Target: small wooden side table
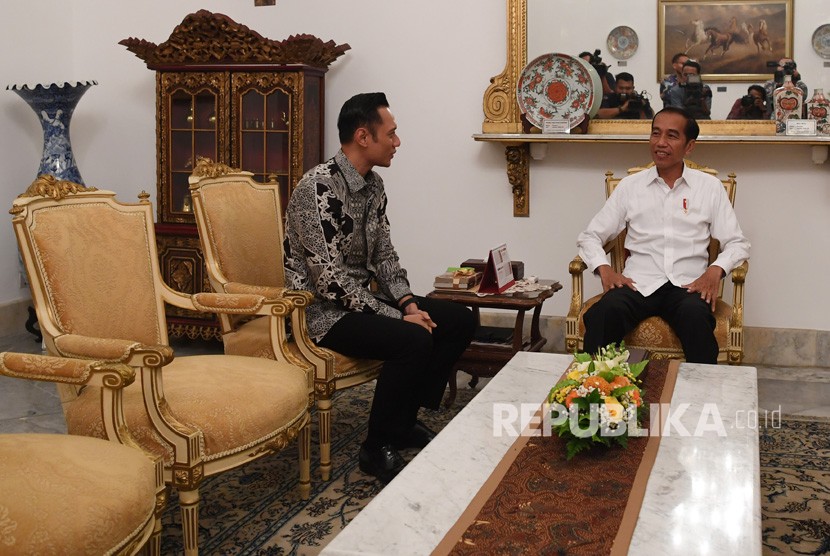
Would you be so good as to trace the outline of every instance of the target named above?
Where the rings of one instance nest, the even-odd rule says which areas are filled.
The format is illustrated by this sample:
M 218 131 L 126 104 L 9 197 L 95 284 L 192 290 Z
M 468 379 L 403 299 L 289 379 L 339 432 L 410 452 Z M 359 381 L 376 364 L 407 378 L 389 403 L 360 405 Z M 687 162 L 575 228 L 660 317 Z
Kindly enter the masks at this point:
M 463 370 L 473 376 L 469 386 L 476 387 L 479 378 L 492 377 L 519 351 L 540 351 L 547 341 L 541 334 L 539 326 L 540 315 L 543 302 L 563 287 L 558 281 L 548 280 L 540 280 L 540 284 L 549 285 L 551 289 L 534 292 L 478 296 L 474 291 L 460 290 L 435 290 L 427 294 L 428 298 L 441 299 L 458 303 L 471 307 L 478 326 L 476 337 L 456 364 L 450 378 L 450 394 L 444 405 L 448 407 L 454 403 L 457 394 L 456 375 L 458 370 Z M 489 329 L 488 332 L 501 331 L 496 338 L 484 338 L 482 333 L 484 329 L 480 323 L 480 308 L 503 309 L 516 311 L 516 320 L 511 334 L 509 329 Z M 529 335 L 524 334 L 524 321 L 525 313 L 532 308 L 533 312 Z

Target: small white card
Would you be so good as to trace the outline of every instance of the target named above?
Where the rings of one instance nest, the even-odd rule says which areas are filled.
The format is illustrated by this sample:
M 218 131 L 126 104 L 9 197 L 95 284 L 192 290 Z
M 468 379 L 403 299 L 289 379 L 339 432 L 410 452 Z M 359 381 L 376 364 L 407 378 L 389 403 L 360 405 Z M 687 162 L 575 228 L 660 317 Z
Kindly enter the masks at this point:
M 809 119 L 788 119 L 786 122 L 786 130 L 785 134 L 789 136 L 815 136 L 817 133 L 817 121 Z
M 543 134 L 570 133 L 570 124 L 569 120 L 562 118 L 558 118 L 554 119 L 543 119 Z

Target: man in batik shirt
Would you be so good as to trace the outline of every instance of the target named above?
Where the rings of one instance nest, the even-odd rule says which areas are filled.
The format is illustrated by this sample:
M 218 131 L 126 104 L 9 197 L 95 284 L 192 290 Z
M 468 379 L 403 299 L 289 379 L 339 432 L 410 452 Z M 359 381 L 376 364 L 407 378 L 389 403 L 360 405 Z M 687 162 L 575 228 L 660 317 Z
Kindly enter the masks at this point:
M 416 418 L 420 407 L 439 408 L 451 369 L 472 339 L 475 323 L 471 311 L 462 305 L 414 296 L 390 238 L 390 227 L 386 213 L 387 199 L 381 177 L 372 169 L 376 166 L 388 167 L 400 143 L 394 118 L 383 93 L 364 93 L 354 96 L 344 104 L 337 120 L 341 149 L 334 157 L 306 173 L 291 195 L 286 214 L 285 265 L 287 287 L 312 291 L 316 301 L 307 308 L 308 331 L 319 346 L 350 356 L 385 361 L 375 389 L 368 425 L 368 433 L 359 453 L 360 469 L 388 483 L 406 464 L 397 450 L 424 447 L 436 434 Z

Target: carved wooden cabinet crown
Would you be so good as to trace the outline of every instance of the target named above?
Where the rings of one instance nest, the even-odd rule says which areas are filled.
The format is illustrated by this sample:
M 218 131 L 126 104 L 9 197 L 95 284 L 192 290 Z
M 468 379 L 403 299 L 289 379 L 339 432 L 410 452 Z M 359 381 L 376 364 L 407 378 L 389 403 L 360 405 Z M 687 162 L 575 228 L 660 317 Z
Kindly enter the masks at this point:
M 257 181 L 278 181 L 284 203 L 304 172 L 321 161 L 323 156 L 324 78 L 328 66 L 351 48 L 346 44 L 337 45 L 307 34 L 295 35 L 281 41 L 271 40 L 221 14 L 201 10 L 185 17 L 165 42 L 157 45 L 142 39 L 128 38 L 119 43 L 144 61 L 149 69 L 156 71 L 157 187 L 157 235 L 162 273 L 166 282 L 175 289 L 187 293 L 210 291 L 190 203 L 188 179 L 199 156 L 252 172 Z M 218 337 L 218 323 L 214 320 L 168 307 L 168 326 L 171 337 L 208 338 Z

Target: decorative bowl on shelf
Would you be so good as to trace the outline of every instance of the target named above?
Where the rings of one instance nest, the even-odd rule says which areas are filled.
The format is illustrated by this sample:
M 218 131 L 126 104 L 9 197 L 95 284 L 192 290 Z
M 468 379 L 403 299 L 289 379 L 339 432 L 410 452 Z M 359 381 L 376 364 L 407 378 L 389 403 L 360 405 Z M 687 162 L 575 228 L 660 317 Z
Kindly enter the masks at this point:
M 559 53 L 548 53 L 535 58 L 522 71 L 517 84 L 517 101 L 528 122 L 541 130 L 545 119 L 566 119 L 572 129 L 577 126 L 586 118 L 596 114 L 602 101 L 602 89 L 598 74 L 588 63 L 578 58 Z

